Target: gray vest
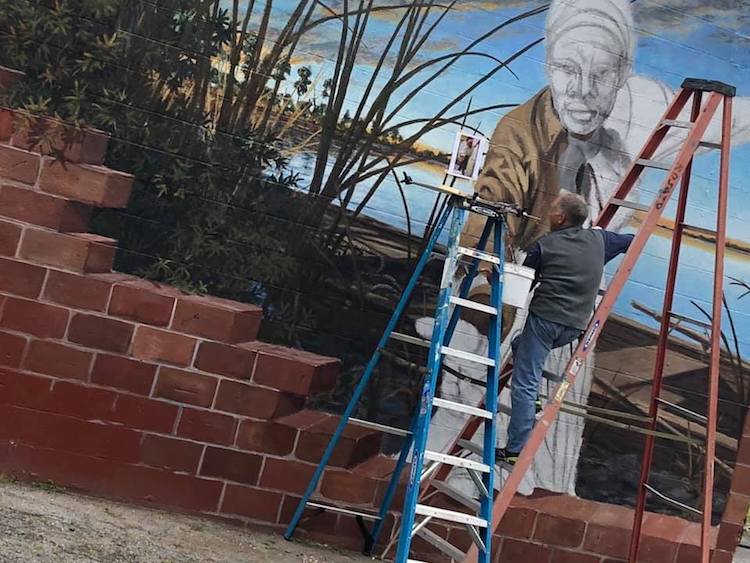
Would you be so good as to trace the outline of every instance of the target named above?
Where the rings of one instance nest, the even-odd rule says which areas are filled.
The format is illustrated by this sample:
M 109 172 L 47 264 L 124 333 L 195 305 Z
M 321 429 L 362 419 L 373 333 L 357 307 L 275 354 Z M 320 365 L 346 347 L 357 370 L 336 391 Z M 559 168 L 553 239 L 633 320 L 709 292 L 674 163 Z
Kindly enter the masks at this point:
M 537 271 L 538 285 L 530 306 L 530 311 L 541 318 L 571 327 L 585 329 L 592 311 L 603 273 L 605 252 L 603 235 L 599 231 L 577 227 L 572 227 L 548 233 L 538 241 L 541 250 L 540 265 Z

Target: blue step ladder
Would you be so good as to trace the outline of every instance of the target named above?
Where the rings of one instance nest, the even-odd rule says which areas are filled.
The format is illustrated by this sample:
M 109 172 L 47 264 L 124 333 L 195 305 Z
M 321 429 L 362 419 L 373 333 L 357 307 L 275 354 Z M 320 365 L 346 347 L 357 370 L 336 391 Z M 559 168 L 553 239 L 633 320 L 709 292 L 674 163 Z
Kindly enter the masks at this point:
M 433 520 L 464 524 L 476 546 L 480 563 L 491 563 L 492 516 L 495 470 L 496 419 L 499 392 L 504 250 L 507 214 L 530 217 L 517 205 L 486 201 L 446 185 L 436 187 L 410 182 L 443 193 L 448 200 L 377 346 L 364 371 L 284 534 L 285 539 L 291 539 L 307 507 L 356 517 L 365 538 L 364 552 L 370 554 L 377 543 L 395 495 L 403 469 L 410 462 L 409 480 L 403 506 L 396 559 L 396 563 L 419 562 L 409 556 L 412 539 L 417 534 L 454 560 L 464 561 L 464 552 L 428 529 L 427 524 Z M 320 480 L 348 423 L 403 437 L 404 442 L 379 512 L 371 513 L 335 505 L 314 496 Z M 351 417 L 391 339 L 429 348 L 428 364 L 418 409 L 409 431 Z M 445 226 L 449 225 L 449 238 L 436 309 L 431 341 L 396 332 L 397 325 Z M 486 387 L 486 403 L 479 407 L 435 397 L 436 388 L 445 355 L 484 365 L 487 369 L 486 381 L 475 381 Z M 469 441 L 462 441 L 463 451 L 458 456 L 427 449 L 432 414 L 435 406 L 481 419 L 484 426 L 484 442 L 481 448 Z M 463 307 L 490 314 L 487 357 L 449 347 Z M 432 482 L 432 477 L 443 465 L 458 471 L 466 471 L 476 487 L 479 501 L 441 482 Z M 459 246 L 459 238 L 467 211 L 486 216 L 486 223 L 476 249 Z M 441 487 L 445 493 L 466 507 L 468 511 L 455 511 L 419 503 L 423 486 L 427 483 Z M 466 299 L 473 280 L 478 273 L 480 262 L 490 266 L 489 280 L 491 288 L 490 304 L 486 305 Z M 458 294 L 454 293 L 454 280 L 467 261 L 468 267 Z M 496 255 L 484 251 L 491 236 Z M 372 531 L 368 532 L 363 521 L 373 521 Z M 469 457 L 481 456 L 481 463 Z

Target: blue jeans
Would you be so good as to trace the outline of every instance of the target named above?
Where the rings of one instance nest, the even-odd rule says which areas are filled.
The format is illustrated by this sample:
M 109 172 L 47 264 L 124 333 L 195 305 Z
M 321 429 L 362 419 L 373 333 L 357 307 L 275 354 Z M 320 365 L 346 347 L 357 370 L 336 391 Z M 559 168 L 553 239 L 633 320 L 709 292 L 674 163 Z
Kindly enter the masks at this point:
M 544 363 L 552 349 L 567 345 L 578 338 L 583 330 L 543 319 L 530 312 L 522 332 L 512 341 L 513 357 L 513 369 L 511 381 L 511 417 L 508 430 L 507 452 L 517 453 L 521 451 L 534 425 L 536 412 L 535 405 L 541 381 Z

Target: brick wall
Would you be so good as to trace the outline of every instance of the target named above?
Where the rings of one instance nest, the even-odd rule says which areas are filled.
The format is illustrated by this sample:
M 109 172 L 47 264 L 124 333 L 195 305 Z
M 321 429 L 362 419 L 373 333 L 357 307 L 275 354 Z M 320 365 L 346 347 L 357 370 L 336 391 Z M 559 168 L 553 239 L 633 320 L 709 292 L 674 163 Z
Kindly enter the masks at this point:
M 14 130 L 14 115 L 0 109 L 0 471 L 35 480 L 50 481 L 96 495 L 225 518 L 239 524 L 285 526 L 337 422 L 337 417 L 304 408 L 309 393 L 332 388 L 338 375 L 338 360 L 256 341 L 262 312 L 257 307 L 209 297 L 193 297 L 170 287 L 111 271 L 117 241 L 86 233 L 92 207 L 125 207 L 133 180 L 131 176 L 100 166 L 107 147 L 107 135 L 91 131 L 66 151 L 66 164 L 30 149 L 23 135 Z M 537 563 L 613 563 L 625 557 L 632 513 L 629 509 L 557 495 L 517 498 L 499 529 L 495 549 L 502 561 L 533 561 Z M 321 482 L 317 495 L 329 501 L 368 508 L 379 506 L 394 460 L 380 455 L 380 434 L 350 426 Z M 646 519 L 642 561 L 686 563 L 697 560 L 698 524 L 651 513 Z M 730 499 L 718 535 L 717 561 L 730 561 L 750 496 L 750 441 L 742 440 Z M 315 538 L 357 549 L 362 543 L 355 521 L 345 516 L 309 511 L 299 530 Z M 464 529 L 436 526 L 431 529 L 458 544 L 469 542 Z M 416 539 L 414 555 L 432 561 L 443 560 L 430 546 Z M 20 75 L 0 68 L 0 86 L 5 87 Z M 448 506 L 450 499 L 435 497 L 436 504 Z

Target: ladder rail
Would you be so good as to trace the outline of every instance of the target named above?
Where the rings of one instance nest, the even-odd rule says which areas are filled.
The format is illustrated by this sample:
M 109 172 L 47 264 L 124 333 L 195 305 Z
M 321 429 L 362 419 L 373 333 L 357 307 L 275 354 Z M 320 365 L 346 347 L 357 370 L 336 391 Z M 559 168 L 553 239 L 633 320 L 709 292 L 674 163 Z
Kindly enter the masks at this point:
M 557 385 L 552 400 L 548 402 L 540 418 L 534 427 L 513 469 L 495 500 L 490 527 L 495 528 L 506 511 L 526 472 L 532 464 L 535 455 L 561 408 L 562 402 L 593 347 L 626 281 L 640 256 L 680 178 L 691 160 L 722 98 L 721 94 L 712 91 L 690 130 L 648 213 L 622 261 L 605 295 L 597 308 L 564 371 L 564 379 Z M 657 127 L 636 159 L 613 196 L 624 200 L 644 169 L 634 163 L 637 159 L 651 157 L 666 134 L 667 127 Z M 676 97 L 666 110 L 662 119 L 675 119 L 693 94 L 689 89 L 681 88 Z M 616 207 L 609 202 L 596 220 L 596 226 L 606 227 L 616 212 Z M 476 560 L 478 553 L 477 545 L 472 545 L 464 558 L 465 563 Z
M 438 220 L 438 224 L 432 233 L 426 248 L 416 266 L 379 342 L 375 351 L 371 357 L 363 374 L 358 383 L 346 408 L 306 489 L 284 534 L 285 539 L 291 538 L 303 514 L 305 507 L 316 488 L 339 440 L 361 396 L 366 388 L 382 354 L 381 351 L 387 344 L 390 334 L 395 330 L 397 323 L 406 307 L 419 278 L 427 263 L 433 249 L 444 226 L 452 212 L 451 206 L 447 206 Z
M 660 396 L 666 359 L 666 347 L 671 330 L 670 315 L 672 309 L 684 229 L 683 225 L 686 214 L 692 167 L 692 157 L 685 167 L 685 172 L 681 182 L 667 274 L 662 310 L 662 321 L 657 341 L 657 347 L 648 413 L 649 420 L 648 429 L 652 431 L 656 430 L 659 410 L 658 397 Z M 629 547 L 629 561 L 636 561 L 638 556 L 643 518 L 645 510 L 648 490 L 647 486 L 655 443 L 655 435 L 646 435 L 644 443 L 643 454 Z M 701 92 L 695 92 L 691 112 L 691 121 L 695 121 L 699 114 L 702 100 Z

